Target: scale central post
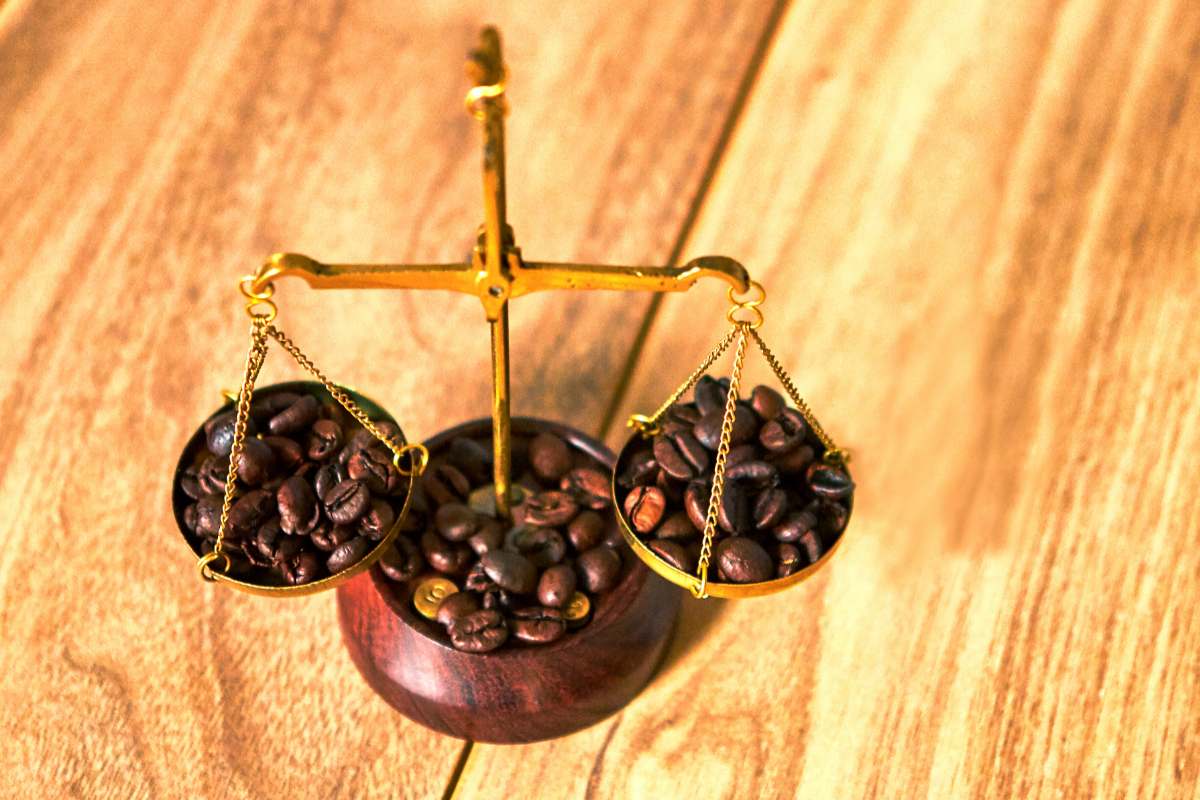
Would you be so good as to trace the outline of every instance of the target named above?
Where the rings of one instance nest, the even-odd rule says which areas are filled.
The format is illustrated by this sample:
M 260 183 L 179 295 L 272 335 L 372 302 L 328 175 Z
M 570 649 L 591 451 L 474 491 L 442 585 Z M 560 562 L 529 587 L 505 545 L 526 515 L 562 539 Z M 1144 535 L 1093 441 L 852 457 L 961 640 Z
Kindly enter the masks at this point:
M 498 516 L 512 520 L 510 380 L 508 300 L 538 291 L 553 290 L 684 291 L 705 277 L 720 278 L 736 292 L 747 292 L 751 281 L 743 265 L 726 256 L 703 256 L 680 266 L 622 266 L 524 261 L 507 222 L 504 119 L 508 108 L 505 92 L 506 75 L 498 30 L 489 26 L 482 31 L 479 47 L 470 54 L 466 68 L 473 85 L 466 95 L 467 110 L 480 121 L 483 133 L 483 182 L 484 220 L 469 262 L 446 264 L 326 264 L 297 253 L 272 254 L 255 275 L 250 291 L 266 293 L 275 278 L 297 276 L 318 289 L 351 288 L 434 289 L 472 294 L 479 297 L 490 325 L 493 380 L 492 404 L 495 502 Z

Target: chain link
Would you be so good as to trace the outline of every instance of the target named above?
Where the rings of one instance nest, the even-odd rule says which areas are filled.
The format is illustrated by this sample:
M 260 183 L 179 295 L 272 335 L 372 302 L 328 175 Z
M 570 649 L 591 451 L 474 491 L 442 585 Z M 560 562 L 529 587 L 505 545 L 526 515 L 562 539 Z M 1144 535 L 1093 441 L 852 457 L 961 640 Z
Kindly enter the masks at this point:
M 725 469 L 737 407 L 741 373 L 743 368 L 747 333 L 752 332 L 751 323 L 744 322 L 738 324 L 729 334 L 737 334 L 737 343 L 722 421 L 721 433 L 715 462 L 712 488 L 710 494 L 698 567 L 700 585 L 692 591 L 697 598 L 707 597 L 707 577 L 712 548 L 725 481 Z

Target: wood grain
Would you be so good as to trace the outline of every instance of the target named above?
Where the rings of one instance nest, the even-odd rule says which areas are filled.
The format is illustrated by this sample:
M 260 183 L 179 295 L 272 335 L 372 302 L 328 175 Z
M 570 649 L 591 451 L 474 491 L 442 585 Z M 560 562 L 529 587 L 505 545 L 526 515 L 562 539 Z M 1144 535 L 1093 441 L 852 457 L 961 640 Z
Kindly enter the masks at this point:
M 801 589 L 757 601 L 686 603 L 684 627 L 661 677 L 616 720 L 565 739 L 513 749 L 476 746 L 465 767 L 457 797 L 1195 797 L 1200 790 L 1200 621 L 1199 491 L 1200 297 L 1196 282 L 1200 234 L 1200 5 L 1185 1 L 986 2 L 792 2 L 683 255 L 720 251 L 741 259 L 769 290 L 763 331 L 831 431 L 855 453 L 856 516 L 836 561 Z M 724 330 L 722 293 L 709 287 L 663 301 L 624 404 L 625 411 L 653 409 Z
M 5 533 L 0 553 L 0 718 L 2 795 L 111 797 L 438 796 L 449 782 L 462 744 L 406 722 L 362 683 L 339 642 L 331 596 L 277 603 L 202 587 L 170 521 L 169 468 L 192 427 L 213 408 L 218 388 L 235 385 L 244 357 L 245 323 L 233 280 L 278 248 L 334 259 L 457 259 L 468 251 L 480 213 L 477 134 L 462 107 L 462 59 L 482 22 L 496 21 L 507 35 L 512 89 L 510 214 L 526 252 L 539 258 L 664 262 L 688 214 L 769 8 L 627 2 L 616 8 L 555 3 L 423 4 L 256 1 L 216 3 L 48 2 L 21 0 L 0 7 L 0 278 L 8 293 L 0 314 L 6 356 L 0 360 L 0 497 Z M 290 285 L 280 290 L 281 324 L 322 368 L 378 399 L 418 438 L 489 410 L 486 330 L 477 301 L 445 295 L 317 293 Z M 513 315 L 515 410 L 587 424 L 603 411 L 648 300 L 621 295 L 524 299 Z M 298 376 L 276 352 L 263 380 Z

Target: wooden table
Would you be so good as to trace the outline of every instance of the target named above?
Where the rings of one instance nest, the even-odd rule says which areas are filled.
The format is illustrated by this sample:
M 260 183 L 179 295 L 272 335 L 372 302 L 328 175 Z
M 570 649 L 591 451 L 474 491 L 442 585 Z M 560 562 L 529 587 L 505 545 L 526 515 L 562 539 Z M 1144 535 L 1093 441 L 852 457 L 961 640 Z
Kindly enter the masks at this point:
M 1195 797 L 1200 783 L 1200 289 L 1200 5 L 1190 0 L 837 1 L 765 3 L 400 3 L 11 0 L 0 8 L 0 261 L 4 287 L 0 404 L 0 732 L 0 796 L 43 797 Z M 510 213 L 525 253 L 544 259 L 655 263 L 716 251 L 740 258 L 769 289 L 764 334 L 833 432 L 854 452 L 860 489 L 853 528 L 834 565 L 797 590 L 757 601 L 688 603 L 666 664 L 650 687 L 620 715 L 567 739 L 520 747 L 472 746 L 434 734 L 392 713 L 361 681 L 340 644 L 330 595 L 277 603 L 199 585 L 169 515 L 170 466 L 187 434 L 240 374 L 246 330 L 233 280 L 279 248 L 343 259 L 461 259 L 479 222 L 477 131 L 462 107 L 462 57 L 483 21 L 502 26 L 510 68 Z M 725 302 L 716 286 L 662 299 L 609 293 L 532 296 L 513 305 L 515 411 L 565 420 L 619 444 L 623 415 L 655 406 L 722 332 Z M 287 284 L 279 323 L 332 374 L 370 392 L 420 437 L 488 411 L 487 335 L 477 300 L 440 293 L 320 293 Z M 276 354 L 266 372 L 288 379 L 297 373 Z

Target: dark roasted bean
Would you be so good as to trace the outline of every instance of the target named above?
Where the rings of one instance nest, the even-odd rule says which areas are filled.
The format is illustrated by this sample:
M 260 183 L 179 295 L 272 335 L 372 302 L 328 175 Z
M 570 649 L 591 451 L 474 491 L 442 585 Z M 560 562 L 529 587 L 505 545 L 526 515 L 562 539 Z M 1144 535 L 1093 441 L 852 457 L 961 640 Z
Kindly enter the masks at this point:
M 585 590 L 593 593 L 606 592 L 614 586 L 621 571 L 621 557 L 614 549 L 601 545 L 580 554 L 575 562 L 579 580 Z
M 501 549 L 504 539 L 503 527 L 498 521 L 488 518 L 483 518 L 477 530 L 467 541 L 468 546 L 478 555 L 482 555 L 493 550 Z
M 692 467 L 696 476 L 704 473 L 712 466 L 708 451 L 695 437 L 689 429 L 676 433 L 672 438 L 674 443 L 680 454 Z
M 697 565 L 691 554 L 685 546 L 675 541 L 657 539 L 649 542 L 648 547 L 663 560 L 673 567 L 684 572 L 691 573 L 695 572 Z
M 565 542 L 558 530 L 525 525 L 519 525 L 510 530 L 505 537 L 504 549 L 524 556 L 537 568 L 542 569 L 561 562 L 565 556 L 566 550 Z
M 282 576 L 289 585 L 299 585 L 311 582 L 319 578 L 323 572 L 320 558 L 314 552 L 304 551 L 283 561 L 281 565 Z
M 842 503 L 834 501 L 820 501 L 817 507 L 819 521 L 823 528 L 833 533 L 838 533 L 844 529 L 848 521 L 849 511 Z
M 786 407 L 786 403 L 783 397 L 775 390 L 764 385 L 759 385 L 754 388 L 751 394 L 750 404 L 759 417 L 766 421 L 776 418 Z
M 357 563 L 368 554 L 374 545 L 371 541 L 362 536 L 358 536 L 336 547 L 327 559 L 327 568 L 331 574 L 335 574 Z
M 704 446 L 713 451 L 718 450 L 723 421 L 723 410 L 718 410 L 704 414 L 694 427 L 693 434 Z M 752 410 L 744 404 L 740 403 L 736 406 L 730 439 L 731 445 L 737 445 L 748 441 L 754 437 L 758 431 L 757 419 Z
M 557 640 L 566 633 L 567 623 L 560 610 L 540 606 L 515 609 L 512 613 L 511 629 L 513 636 L 522 641 L 533 644 L 546 644 Z
M 557 608 L 561 608 L 567 605 L 574 594 L 577 582 L 576 574 L 572 567 L 564 564 L 548 567 L 542 574 L 537 585 L 537 598 L 542 605 Z
M 466 541 L 478 530 L 480 522 L 479 516 L 467 506 L 459 503 L 449 503 L 439 507 L 435 515 L 435 526 L 440 534 L 448 540 L 456 542 Z
M 694 391 L 694 401 L 701 414 L 706 414 L 724 409 L 728 392 L 728 382 L 722 382 L 707 375 L 703 375 L 697 382 Z
M 629 492 L 624 504 L 624 509 L 631 523 L 636 531 L 644 534 L 653 531 L 658 525 L 662 518 L 666 504 L 666 497 L 662 490 L 657 487 L 638 486 Z
M 320 509 L 312 488 L 308 481 L 299 477 L 291 477 L 284 481 L 276 494 L 277 506 L 283 532 L 292 535 L 305 535 L 311 533 L 320 521 Z
M 783 519 L 788 507 L 788 498 L 785 490 L 778 488 L 771 488 L 760 493 L 755 501 L 753 511 L 754 524 L 757 529 L 762 530 L 774 527 Z
M 791 575 L 803 568 L 806 563 L 805 558 L 797 546 L 790 543 L 780 543 L 775 547 L 776 577 L 781 578 Z
M 801 549 L 806 559 L 808 564 L 816 563 L 822 555 L 823 547 L 821 539 L 816 530 L 810 530 L 802 535 L 796 542 L 797 546 Z
M 428 531 L 421 536 L 421 547 L 423 555 L 430 566 L 439 572 L 450 575 L 456 575 L 464 573 L 470 568 L 473 552 L 463 544 L 450 542 L 444 539 L 434 531 Z
M 448 453 L 448 460 L 475 484 L 484 484 L 489 482 L 492 477 L 493 454 L 489 449 L 473 439 L 460 437 L 451 441 Z
M 499 586 L 487 575 L 482 563 L 475 563 L 468 572 L 464 580 L 464 587 L 469 591 L 484 594 L 490 592 L 499 591 Z
M 361 449 L 350 458 L 346 465 L 347 474 L 352 479 L 362 481 L 370 491 L 379 494 L 387 493 L 394 487 L 399 477 L 392 462 L 392 454 L 386 447 L 379 445 Z
M 715 547 L 715 555 L 719 573 L 723 579 L 736 583 L 755 583 L 769 580 L 775 576 L 775 566 L 766 550 L 754 540 L 739 535 L 720 540 Z
M 582 552 L 600 543 L 604 536 L 606 525 L 605 518 L 593 511 L 584 511 L 571 521 L 567 528 L 567 538 L 576 552 Z
M 557 482 L 572 466 L 572 459 L 568 446 L 560 437 L 547 433 L 541 433 L 534 437 L 529 444 L 529 462 L 535 474 L 542 480 L 550 482 Z
M 823 462 L 815 462 L 809 466 L 806 475 L 806 479 L 811 490 L 814 494 L 825 499 L 836 500 L 849 496 L 854 491 L 854 484 L 846 473 L 837 467 Z
M 784 453 L 802 444 L 808 433 L 808 425 L 800 412 L 795 409 L 786 408 L 778 416 L 764 424 L 758 435 L 759 441 L 765 449 L 773 453 Z
M 731 447 L 727 455 L 726 462 L 727 468 L 732 467 L 745 462 L 759 460 L 759 452 L 757 447 L 753 444 L 743 444 L 737 446 Z
M 232 410 L 213 417 L 205 424 L 206 444 L 209 451 L 217 457 L 227 457 L 231 452 L 236 422 L 236 411 Z M 248 420 L 247 435 L 252 435 L 255 430 L 252 422 Z
M 669 540 L 686 540 L 697 536 L 699 532 L 686 512 L 679 511 L 674 513 L 663 521 L 655 533 L 658 538 Z
M 522 506 L 523 521 L 533 525 L 555 527 L 567 524 L 579 512 L 579 506 L 571 496 L 561 491 L 544 491 L 528 496 Z
M 457 620 L 479 610 L 479 601 L 471 592 L 456 592 L 444 598 L 439 605 L 435 617 L 436 621 L 444 626 L 448 626 Z
M 619 483 L 626 488 L 653 483 L 660 469 L 650 449 L 635 453 L 631 458 L 628 467 L 619 479 Z
M 440 463 L 433 466 L 423 475 L 422 482 L 424 487 L 429 496 L 435 503 L 440 504 L 465 501 L 469 495 L 471 488 L 471 484 L 464 474 L 452 465 L 445 463 Z
M 369 509 L 360 519 L 358 523 L 360 534 L 373 541 L 378 541 L 384 538 L 395 522 L 395 512 L 391 504 L 384 500 L 376 498 L 371 501 Z
M 725 475 L 727 481 L 734 481 L 753 491 L 759 491 L 777 486 L 779 482 L 779 474 L 776 467 L 764 461 L 748 461 L 733 466 L 727 469 Z
M 780 523 L 776 525 L 772 531 L 772 535 L 780 542 L 796 542 L 804 534 L 814 529 L 818 522 L 816 514 L 808 509 L 789 512 Z
M 195 534 L 197 526 L 197 503 L 192 503 L 185 507 L 183 514 L 184 525 Z
M 329 488 L 321 499 L 325 507 L 326 513 L 333 522 L 343 525 L 348 525 L 359 519 L 368 509 L 370 505 L 370 493 L 366 486 L 357 480 L 348 479 Z
M 322 465 L 314 474 L 313 483 L 316 494 L 320 497 L 324 497 L 325 493 L 333 486 L 343 481 L 348 477 L 344 467 L 335 463 Z
M 261 440 L 270 447 L 275 458 L 275 462 L 279 469 L 285 471 L 294 470 L 304 462 L 304 452 L 300 445 L 294 440 L 285 436 L 266 436 Z
M 775 464 L 781 473 L 785 475 L 802 474 L 812 462 L 815 457 L 815 453 L 812 447 L 808 445 L 802 445 L 780 454 L 770 454 L 768 457 L 771 463 Z
M 753 510 L 749 490 L 739 481 L 727 480 L 723 492 L 718 512 L 718 523 L 722 529 L 730 533 L 737 534 L 748 533 L 753 527 Z
M 560 481 L 560 489 L 570 494 L 580 506 L 596 510 L 602 510 L 608 508 L 611 504 L 610 478 L 608 474 L 591 467 L 579 467 L 569 471 Z
M 215 537 L 218 533 L 223 504 L 223 497 L 214 494 L 204 496 L 195 504 L 196 512 L 196 523 L 195 532 L 201 537 Z
M 480 653 L 492 651 L 504 644 L 508 637 L 509 632 L 502 615 L 494 609 L 482 609 L 455 620 L 448 627 L 448 632 L 452 645 L 457 649 L 467 652 Z
M 487 576 L 502 588 L 516 593 L 525 594 L 534 591 L 537 585 L 537 570 L 531 561 L 520 554 L 503 550 L 497 550 L 485 554 L 479 559 Z
M 406 537 L 398 536 L 394 541 L 392 547 L 385 551 L 379 562 L 384 575 L 394 581 L 407 581 L 415 577 L 424 569 L 424 559 L 418 547 Z
M 258 422 L 265 423 L 272 417 L 284 410 L 300 399 L 300 394 L 292 392 L 280 391 L 272 391 L 264 395 L 256 396 L 251 405 L 250 412 L 252 418 Z
M 686 514 L 696 529 L 703 530 L 706 524 L 711 488 L 710 484 L 705 478 L 689 482 L 685 492 L 683 502 Z
M 260 490 L 253 490 L 239 497 L 231 506 L 228 517 L 228 524 L 231 530 L 226 534 L 237 538 L 258 528 L 258 526 L 275 512 L 275 499 L 271 492 Z
M 310 426 L 318 417 L 320 406 L 316 398 L 310 395 L 303 395 L 285 409 L 281 411 L 271 418 L 268 424 L 269 429 L 273 434 L 280 435 L 294 433 Z
M 201 488 L 198 478 L 198 469 L 194 467 L 187 469 L 180 478 L 180 486 L 186 495 L 191 499 L 196 500 L 203 496 L 205 492 Z
M 653 438 L 653 451 L 655 459 L 664 471 L 670 476 L 680 480 L 689 480 L 697 475 L 697 469 L 683 456 L 673 440 L 667 436 L 661 434 Z
M 686 483 L 672 477 L 664 470 L 660 470 L 654 485 L 663 492 L 666 499 L 669 503 L 677 503 L 682 501 Z
M 320 461 L 333 457 L 342 446 L 343 434 L 341 426 L 332 420 L 324 419 L 319 419 L 312 424 L 311 432 L 307 440 L 307 455 L 311 460 Z
M 204 462 L 198 473 L 198 483 L 203 494 L 224 494 L 229 465 L 228 456 L 223 457 L 213 457 Z

